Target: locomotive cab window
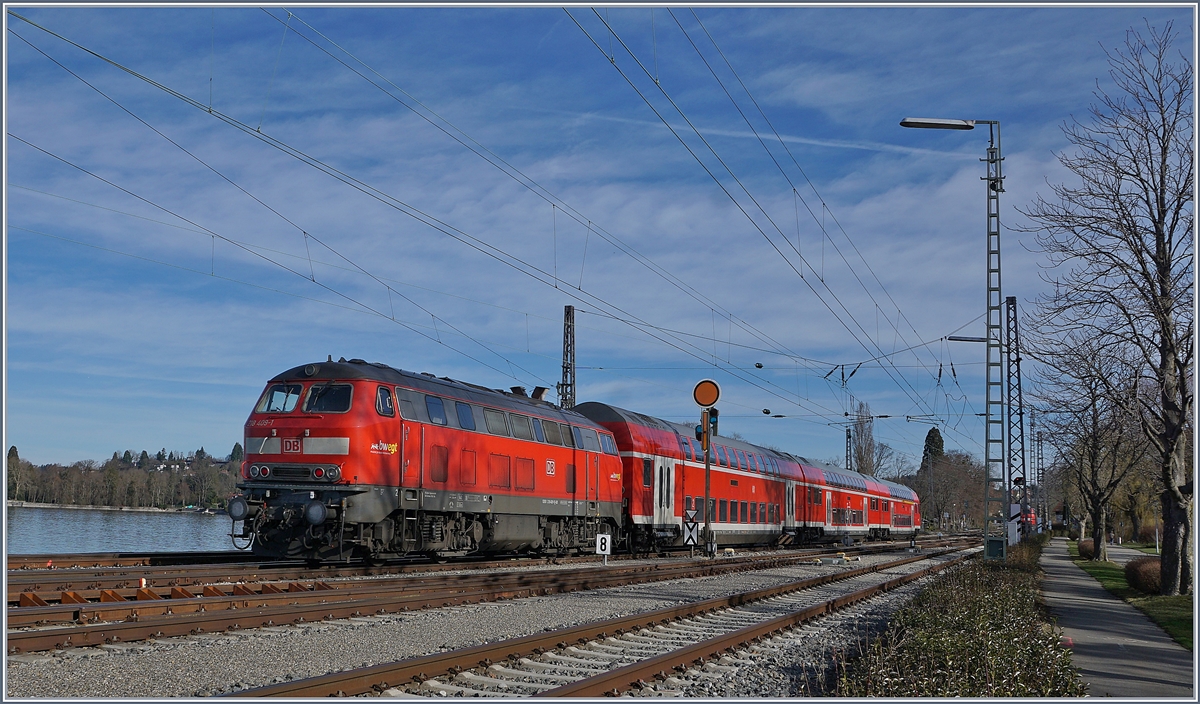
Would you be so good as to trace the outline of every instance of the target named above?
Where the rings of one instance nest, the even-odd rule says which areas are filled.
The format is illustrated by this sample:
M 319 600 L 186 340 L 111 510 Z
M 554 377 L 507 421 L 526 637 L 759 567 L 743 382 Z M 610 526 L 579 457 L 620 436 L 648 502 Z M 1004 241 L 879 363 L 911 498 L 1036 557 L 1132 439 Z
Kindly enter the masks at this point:
M 379 386 L 377 390 L 377 399 L 376 410 L 379 415 L 390 417 L 394 417 L 395 413 L 395 409 L 392 397 L 391 390 L 387 387 Z
M 569 426 L 572 432 L 574 441 L 574 447 L 581 449 L 586 449 L 585 447 L 580 428 L 573 426 Z
M 578 431 L 582 437 L 582 447 L 586 450 L 594 452 L 600 452 L 601 449 L 596 431 L 588 428 L 585 428 Z
M 255 410 L 259 413 L 288 413 L 295 409 L 301 395 L 302 389 L 301 384 L 273 384 L 267 389 Z
M 447 425 L 447 421 L 443 401 L 440 397 L 426 395 L 425 399 L 430 421 L 435 424 L 442 425 Z
M 333 384 L 328 382 L 321 384 L 316 384 L 310 387 L 303 409 L 305 413 L 344 413 L 350 409 L 352 397 L 352 386 L 348 384 Z
M 476 430 L 476 427 L 471 407 L 468 403 L 455 402 L 456 413 L 459 423 L 460 428 L 468 430 Z
M 611 455 L 617 455 L 619 454 L 616 447 L 614 438 L 610 435 L 604 434 L 600 434 L 600 440 L 604 452 Z

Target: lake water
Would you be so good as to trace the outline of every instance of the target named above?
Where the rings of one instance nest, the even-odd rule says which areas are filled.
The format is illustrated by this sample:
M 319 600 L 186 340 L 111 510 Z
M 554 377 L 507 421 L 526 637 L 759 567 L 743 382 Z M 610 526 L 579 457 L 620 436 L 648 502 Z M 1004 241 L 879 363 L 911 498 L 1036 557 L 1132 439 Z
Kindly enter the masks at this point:
M 117 552 L 158 552 L 234 550 L 230 537 L 231 522 L 228 516 L 188 512 L 142 512 L 32 507 L 8 507 L 6 525 L 7 554 Z

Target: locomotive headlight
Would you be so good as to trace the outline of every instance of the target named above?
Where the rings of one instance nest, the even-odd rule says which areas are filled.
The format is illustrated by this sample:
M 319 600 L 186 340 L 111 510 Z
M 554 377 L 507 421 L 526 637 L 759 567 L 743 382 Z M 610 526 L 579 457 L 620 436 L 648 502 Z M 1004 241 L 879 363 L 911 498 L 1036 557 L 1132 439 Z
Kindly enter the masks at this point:
M 305 520 L 312 525 L 316 526 L 324 523 L 328 516 L 328 511 L 325 505 L 321 502 L 317 500 L 312 500 L 305 505 L 304 512 Z
M 244 520 L 249 516 L 250 510 L 249 505 L 245 498 L 239 495 L 232 498 L 227 505 L 227 515 L 234 521 L 240 521 Z
M 326 476 L 327 480 L 333 482 L 337 481 L 340 477 L 340 469 L 337 467 L 330 467 L 326 472 Z
M 253 479 L 259 477 L 260 473 L 260 469 L 258 465 L 252 465 L 250 468 L 250 475 Z

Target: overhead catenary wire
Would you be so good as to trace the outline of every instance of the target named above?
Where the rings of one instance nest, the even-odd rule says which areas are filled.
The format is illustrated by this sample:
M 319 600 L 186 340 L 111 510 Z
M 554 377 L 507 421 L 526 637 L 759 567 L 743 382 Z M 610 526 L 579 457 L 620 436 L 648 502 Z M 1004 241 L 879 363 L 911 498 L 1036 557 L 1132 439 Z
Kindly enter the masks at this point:
M 774 241 L 709 168 L 623 70 L 613 62 L 614 67 L 631 87 L 662 122 L 710 177 L 795 273 L 801 273 L 783 253 Z M 659 90 L 684 121 L 774 228 L 777 232 L 782 233 L 772 219 L 740 180 L 661 85 L 657 84 Z M 867 346 L 832 307 L 802 275 L 800 278 L 860 345 L 870 352 Z M 593 9 L 594 14 L 645 74 L 650 77 L 649 71 L 606 20 Z M 908 386 L 907 393 L 916 406 L 923 405 L 919 395 L 901 374 L 902 385 L 885 367 L 884 371 L 901 387 Z M 826 289 L 846 315 L 870 341 L 870 337 L 832 290 L 826 284 Z M 595 46 L 595 39 L 565 7 L 565 12 Z M 882 349 L 875 345 L 877 350 L 882 353 Z M 785 242 L 791 243 L 784 237 Z
M 9 9 L 10 14 L 124 72 L 155 87 L 187 104 L 200 109 L 218 119 L 324 173 L 450 237 L 459 241 L 514 269 L 546 284 L 551 284 L 547 272 L 381 191 L 285 143 L 216 110 L 211 110 L 191 98 L 34 22 Z M 748 384 L 784 401 L 803 406 L 802 399 L 784 396 L 751 378 L 740 375 L 737 370 L 723 367 L 715 359 L 711 365 Z M 632 319 L 636 317 L 584 290 L 577 294 L 565 291 L 569 295 L 583 302 L 609 307 Z M 696 353 L 653 333 L 651 329 L 634 325 L 646 335 L 691 356 L 701 359 Z M 769 386 L 783 389 L 770 382 L 764 382 Z M 502 373 L 494 367 L 484 364 L 489 368 Z
M 412 104 L 401 99 L 303 34 L 292 24 L 291 30 L 336 62 L 351 71 L 437 129 L 548 203 L 556 204 L 559 210 L 582 226 L 586 223 L 604 240 L 682 292 L 706 307 L 721 311 L 738 325 L 747 334 L 790 354 L 795 354 L 762 331 L 725 309 L 709 297 L 680 279 L 613 234 L 591 220 L 526 174 L 483 145 L 415 97 L 368 65 L 344 47 L 292 13 L 291 17 L 347 56 L 356 63 L 404 96 Z M 282 20 L 264 8 L 264 12 L 282 25 Z
M 286 150 L 291 148 L 286 146 L 288 145 L 278 146 L 283 144 L 277 140 L 273 140 L 277 143 L 275 144 L 271 144 L 271 146 L 276 146 L 274 147 L 279 148 L 286 153 L 290 153 L 293 156 L 301 160 L 301 161 L 305 161 L 305 163 L 309 163 L 311 165 L 315 166 L 317 165 L 312 162 L 314 161 L 307 161 L 302 157 L 306 157 L 308 155 L 305 155 L 301 152 L 294 152 L 296 153 L 286 152 L 288 151 Z M 310 276 L 308 277 L 304 277 L 302 278 L 310 279 L 315 278 L 315 274 L 312 270 L 311 263 L 311 252 L 309 252 L 310 266 Z M 733 322 L 737 322 L 735 316 L 725 316 L 730 319 L 732 325 Z M 664 342 L 666 342 L 665 343 L 677 348 L 677 349 L 681 349 L 676 345 L 672 344 L 671 343 L 664 340 L 659 340 Z M 102 59 L 108 61 L 107 59 L 103 59 L 103 57 L 101 57 L 93 52 L 91 52 L 88 50 L 84 49 L 84 50 L 97 56 L 97 57 Z M 211 111 L 211 106 L 203 106 L 207 109 L 205 110 L 210 112 L 210 114 L 216 111 Z M 128 73 L 128 70 L 118 65 L 113 62 L 109 61 L 109 63 L 113 63 L 113 65 L 117 66 L 117 67 L 127 71 Z M 217 115 L 213 115 L 219 118 L 217 119 L 222 119 L 222 120 L 227 122 L 228 124 L 228 120 L 224 119 L 225 115 L 224 117 Z M 495 251 L 501 254 L 507 254 L 502 252 L 504 251 L 496 249 L 498 250 Z M 272 139 L 274 138 L 270 138 L 266 139 L 262 139 L 262 141 L 269 143 L 268 140 L 268 139 Z M 495 368 L 485 364 L 484 366 L 487 366 L 495 370 Z M 138 77 L 143 79 L 141 80 L 147 80 L 143 77 L 139 76 Z M 170 89 L 166 89 L 169 94 L 171 92 Z M 328 249 L 328 245 L 326 245 L 323 243 L 321 243 L 322 245 L 327 247 Z M 636 328 L 639 323 L 635 323 L 634 326 Z M 374 197 L 378 198 L 378 196 L 372 195 L 372 197 Z M 295 273 L 297 274 L 299 273 L 294 271 L 291 273 Z M 441 229 L 436 227 L 433 229 L 438 229 L 440 230 Z M 521 273 L 525 273 L 529 274 L 529 272 L 523 272 Z M 256 129 L 255 129 L 254 131 L 260 131 Z M 715 336 L 714 334 L 714 338 L 715 340 Z M 716 366 L 718 365 L 714 365 L 712 366 Z M 74 44 L 73 42 L 70 43 Z M 337 169 L 333 170 L 336 171 L 336 170 Z M 215 240 L 216 239 L 212 240 L 215 241 Z M 485 245 L 487 244 L 485 243 L 484 243 Z M 334 252 L 335 254 L 337 253 L 335 252 Z M 643 323 L 645 322 L 643 321 L 642 321 Z M 316 162 L 319 163 L 321 162 Z M 323 165 L 326 166 L 328 165 Z M 328 167 L 331 168 L 333 167 Z M 325 172 L 328 173 L 330 172 Z M 365 273 L 367 272 L 362 272 Z M 388 316 L 383 316 L 386 317 Z

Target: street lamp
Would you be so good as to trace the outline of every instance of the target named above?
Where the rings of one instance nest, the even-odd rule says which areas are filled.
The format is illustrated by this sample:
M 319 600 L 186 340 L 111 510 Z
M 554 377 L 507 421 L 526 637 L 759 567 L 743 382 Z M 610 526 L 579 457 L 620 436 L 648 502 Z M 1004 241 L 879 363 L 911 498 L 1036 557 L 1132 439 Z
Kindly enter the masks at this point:
M 1002 160 L 1000 142 L 1000 125 L 998 121 L 906 117 L 900 123 L 901 127 L 926 129 L 971 130 L 978 124 L 987 124 L 989 128 L 989 144 L 986 154 L 987 174 L 983 179 L 986 183 L 987 205 L 987 334 L 984 340 L 987 346 L 985 373 L 985 473 L 984 518 L 985 559 L 1005 559 L 1007 536 L 992 537 L 989 506 L 993 503 L 1002 503 L 1004 516 L 1008 511 L 1008 492 L 1003 441 L 1004 377 L 1001 350 L 1002 309 L 1000 251 L 999 193 L 1003 192 Z M 1002 496 L 993 496 L 993 480 L 1005 484 Z

